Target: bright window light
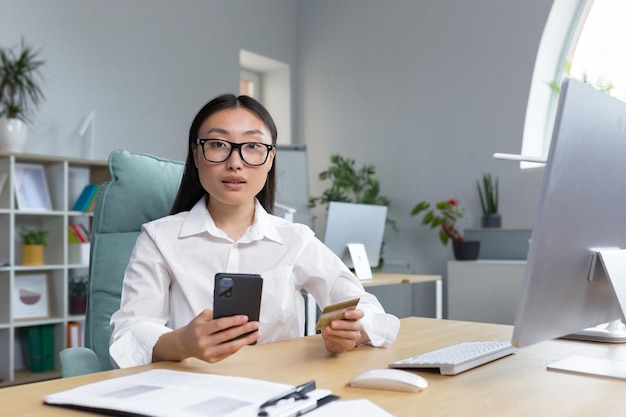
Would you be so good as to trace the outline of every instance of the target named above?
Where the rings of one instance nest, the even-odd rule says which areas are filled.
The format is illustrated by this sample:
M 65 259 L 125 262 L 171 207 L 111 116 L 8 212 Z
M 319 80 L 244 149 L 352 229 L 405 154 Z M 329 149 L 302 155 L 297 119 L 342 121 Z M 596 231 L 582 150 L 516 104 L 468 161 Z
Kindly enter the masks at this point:
M 626 26 L 623 22 L 626 17 L 626 0 L 555 0 L 542 37 L 537 56 L 528 102 L 521 154 L 525 155 L 546 158 L 549 148 L 559 92 L 549 86 L 559 86 L 563 77 L 571 77 L 587 83 L 626 102 L 626 55 L 623 50 L 623 44 L 626 37 Z M 538 166 L 530 163 L 521 163 L 521 168 Z

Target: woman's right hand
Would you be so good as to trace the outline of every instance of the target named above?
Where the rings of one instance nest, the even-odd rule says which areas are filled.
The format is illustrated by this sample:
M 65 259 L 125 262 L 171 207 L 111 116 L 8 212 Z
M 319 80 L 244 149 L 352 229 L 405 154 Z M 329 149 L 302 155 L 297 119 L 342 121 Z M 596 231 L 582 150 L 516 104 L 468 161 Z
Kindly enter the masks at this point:
M 249 322 L 247 316 L 240 315 L 213 319 L 213 310 L 204 310 L 186 326 L 164 334 L 158 340 L 153 350 L 153 362 L 168 360 L 182 360 L 189 357 L 195 357 L 210 363 L 216 363 L 235 353 L 244 346 L 251 344 L 259 339 L 258 322 Z M 252 333 L 238 339 L 234 338 L 252 332 Z

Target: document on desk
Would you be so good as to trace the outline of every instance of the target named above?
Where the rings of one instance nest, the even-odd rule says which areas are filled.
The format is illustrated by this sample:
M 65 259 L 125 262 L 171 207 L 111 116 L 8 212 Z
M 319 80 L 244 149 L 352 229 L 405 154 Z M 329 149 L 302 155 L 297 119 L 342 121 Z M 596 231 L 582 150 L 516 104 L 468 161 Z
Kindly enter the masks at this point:
M 370 401 L 365 399 L 357 399 L 359 400 L 340 401 L 334 402 L 329 405 L 306 414 L 306 417 L 336 417 L 355 416 L 378 417 L 394 417 L 394 416 Z
M 89 384 L 65 391 L 45 396 L 45 404 L 90 409 L 96 411 L 111 411 L 134 415 L 161 417 L 223 417 L 257 416 L 259 406 L 267 400 L 293 388 L 289 385 L 247 378 L 157 369 Z M 330 394 L 329 390 L 318 389 L 308 394 L 314 398 L 320 398 Z

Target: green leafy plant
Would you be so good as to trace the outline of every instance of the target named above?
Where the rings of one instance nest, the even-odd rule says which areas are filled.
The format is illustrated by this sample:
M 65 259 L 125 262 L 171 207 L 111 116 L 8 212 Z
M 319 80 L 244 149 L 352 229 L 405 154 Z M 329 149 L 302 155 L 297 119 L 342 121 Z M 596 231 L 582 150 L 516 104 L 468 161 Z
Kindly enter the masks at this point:
M 323 181 L 330 180 L 332 185 L 325 190 L 320 197 L 309 197 L 309 208 L 314 208 L 317 204 L 326 205 L 332 201 L 339 202 L 376 205 L 390 206 L 390 201 L 387 197 L 380 195 L 380 183 L 375 177 L 376 169 L 373 164 L 364 164 L 361 168 L 357 169 L 355 159 L 345 158 L 337 154 L 333 154 L 330 159 L 331 163 L 330 167 L 319 174 L 319 179 Z M 379 264 L 380 269 L 384 263 L 383 253 L 384 249 L 384 242 L 383 242 Z M 397 230 L 395 221 L 387 217 L 387 224 L 391 225 L 394 230 Z
M 499 180 L 496 176 L 495 181 L 490 173 L 487 173 L 482 176 L 482 182 L 477 179 L 477 187 L 483 214 L 498 214 L 499 194 Z
M 464 216 L 465 210 L 459 203 L 455 197 L 450 199 L 438 202 L 431 209 L 431 205 L 426 200 L 419 203 L 411 210 L 411 216 L 415 216 L 425 211 L 421 224 L 430 226 L 431 229 L 439 228 L 439 238 L 445 247 L 449 240 L 460 242 L 464 241 L 464 237 L 457 229 L 455 225 L 457 220 Z
M 33 229 L 28 229 L 23 226 L 20 230 L 19 234 L 22 239 L 22 243 L 25 245 L 42 245 L 46 247 L 48 238 L 48 231 L 40 227 Z
M 337 154 L 335 154 L 330 157 L 331 164 L 329 168 L 319 174 L 319 179 L 323 181 L 331 180 L 331 185 L 323 193 L 321 197 L 309 197 L 309 207 L 312 208 L 319 204 L 327 204 L 332 201 L 364 204 L 383 205 L 387 206 L 391 203 L 389 199 L 380 195 L 380 183 L 375 177 L 376 170 L 374 164 L 365 164 L 359 170 L 355 166 L 355 160 L 343 157 Z
M 579 78 L 574 78 L 583 83 L 589 85 L 598 90 L 606 93 L 610 93 L 614 89 L 614 84 L 610 80 L 606 80 L 602 78 L 591 78 L 585 70 Z M 553 80 L 547 84 L 554 93 L 559 94 L 561 89 L 561 81 Z M 570 61 L 566 61 L 565 66 L 565 77 L 571 77 L 571 72 L 572 64 Z
M 22 40 L 19 51 L 8 48 L 0 48 L 0 117 L 15 118 L 27 122 L 30 111 L 37 107 L 44 96 L 40 86 L 41 79 L 40 70 L 45 61 L 38 59 L 39 52 L 35 51 Z
M 69 298 L 76 298 L 86 296 L 88 291 L 88 283 L 89 283 L 87 275 L 83 275 L 74 277 L 69 281 L 68 294 Z

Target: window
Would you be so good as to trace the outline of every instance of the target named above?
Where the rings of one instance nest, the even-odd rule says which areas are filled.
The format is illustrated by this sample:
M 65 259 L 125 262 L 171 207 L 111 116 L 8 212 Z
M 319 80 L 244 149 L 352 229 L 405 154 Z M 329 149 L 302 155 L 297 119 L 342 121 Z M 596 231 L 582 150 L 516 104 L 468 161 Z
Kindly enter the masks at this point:
M 254 98 L 259 101 L 263 102 L 261 86 L 262 88 L 262 75 L 261 73 L 245 69 L 240 69 L 240 84 L 239 93 L 243 95 L 247 95 Z
M 291 123 L 291 90 L 290 67 L 286 64 L 264 56 L 247 51 L 241 49 L 240 54 L 240 94 L 250 95 L 262 103 L 272 115 L 279 131 L 278 144 L 288 145 L 292 144 Z
M 555 0 L 542 37 L 538 52 L 528 101 L 522 149 L 522 154 L 534 156 L 547 157 L 558 98 L 558 90 L 549 87 L 551 83 L 558 86 L 565 75 L 583 81 L 620 99 L 626 101 L 626 56 L 621 45 L 626 35 L 626 26 L 622 24 L 626 13 L 626 3 L 622 0 Z M 522 167 L 530 167 L 536 164 L 522 163 Z
M 626 3 L 622 0 L 595 0 L 589 10 L 589 14 L 582 24 L 582 30 L 574 48 L 572 56 L 570 73 L 571 77 L 588 83 L 596 88 L 604 91 L 621 100 L 626 102 L 626 54 L 623 47 L 626 36 L 626 27 L 623 23 L 626 16 Z

